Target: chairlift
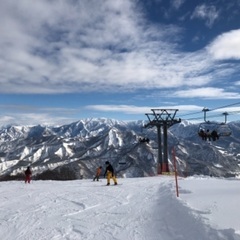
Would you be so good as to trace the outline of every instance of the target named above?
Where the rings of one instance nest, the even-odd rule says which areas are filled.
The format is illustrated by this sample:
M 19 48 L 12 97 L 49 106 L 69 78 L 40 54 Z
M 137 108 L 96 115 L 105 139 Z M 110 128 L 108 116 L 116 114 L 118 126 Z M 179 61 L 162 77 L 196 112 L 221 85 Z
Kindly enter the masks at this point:
M 144 138 L 139 138 L 139 143 L 146 143 L 144 142 L 149 143 L 150 141 L 150 139 L 146 137 L 142 137 Z
M 204 122 L 199 125 L 198 134 L 203 140 L 212 140 L 214 141 L 219 139 L 219 137 L 226 136 L 230 136 L 232 132 L 230 128 L 226 123 L 226 118 L 228 114 L 227 112 L 223 113 L 224 116 L 225 114 L 225 122 L 223 123 L 214 122 L 206 121 L 206 111 L 209 111 L 209 109 L 205 109 L 205 108 L 203 109 L 204 113 Z
M 216 140 L 219 139 L 218 127 L 218 123 L 214 122 L 207 121 L 209 122 L 204 122 L 199 125 L 198 134 L 203 140 L 209 140 L 213 139 L 214 142 Z
M 221 136 L 230 136 L 232 132 L 229 126 L 225 123 L 222 123 L 218 125 L 217 131 L 220 137 Z
M 143 130 L 146 129 L 146 125 L 142 125 L 144 126 L 141 126 L 141 135 L 142 135 L 138 140 L 139 143 L 149 143 L 150 141 L 150 140 L 147 136 L 146 132 Z
M 125 165 L 126 163 L 126 161 L 125 160 L 121 160 L 117 163 L 120 165 Z

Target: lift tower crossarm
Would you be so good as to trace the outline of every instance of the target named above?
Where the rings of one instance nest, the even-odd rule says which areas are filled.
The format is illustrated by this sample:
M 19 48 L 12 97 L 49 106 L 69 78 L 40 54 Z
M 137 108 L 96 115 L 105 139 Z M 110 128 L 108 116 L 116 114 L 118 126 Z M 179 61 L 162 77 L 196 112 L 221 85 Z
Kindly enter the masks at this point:
M 157 127 L 158 139 L 158 173 L 167 172 L 169 172 L 168 163 L 168 159 L 167 138 L 167 128 L 177 123 L 181 123 L 181 119 L 175 119 L 176 114 L 178 110 L 179 109 L 151 109 L 152 113 L 147 113 L 145 114 L 147 117 L 149 121 L 144 127 L 148 128 L 149 127 Z M 162 158 L 162 136 L 161 138 L 162 133 L 161 129 L 163 128 L 163 146 L 164 158 Z

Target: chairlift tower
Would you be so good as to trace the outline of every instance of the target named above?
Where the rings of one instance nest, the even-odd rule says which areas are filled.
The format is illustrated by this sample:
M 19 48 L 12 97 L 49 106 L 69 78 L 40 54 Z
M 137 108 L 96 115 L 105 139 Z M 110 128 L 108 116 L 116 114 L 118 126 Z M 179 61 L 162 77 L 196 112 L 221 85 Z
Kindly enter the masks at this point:
M 158 148 L 158 166 L 157 171 L 159 175 L 163 172 L 169 172 L 168 161 L 168 146 L 167 141 L 168 137 L 167 133 L 167 129 L 171 126 L 177 123 L 181 123 L 181 119 L 175 119 L 176 114 L 178 110 L 179 109 L 151 109 L 152 113 L 147 113 L 145 114 L 147 117 L 149 121 L 144 127 L 146 128 L 157 127 Z M 162 143 L 162 128 L 163 130 L 163 144 Z

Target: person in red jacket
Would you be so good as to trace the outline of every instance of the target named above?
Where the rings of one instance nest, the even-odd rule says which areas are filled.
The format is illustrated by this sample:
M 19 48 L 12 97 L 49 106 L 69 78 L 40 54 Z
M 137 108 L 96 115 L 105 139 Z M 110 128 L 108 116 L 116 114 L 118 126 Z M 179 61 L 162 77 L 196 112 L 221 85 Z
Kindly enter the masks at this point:
M 98 181 L 99 181 L 100 173 L 101 175 L 102 166 L 101 166 L 97 168 L 95 178 L 94 176 L 93 181 L 97 180 Z
M 27 167 L 26 171 L 25 172 L 25 183 L 30 183 L 31 179 L 32 172 L 31 171 L 30 167 Z

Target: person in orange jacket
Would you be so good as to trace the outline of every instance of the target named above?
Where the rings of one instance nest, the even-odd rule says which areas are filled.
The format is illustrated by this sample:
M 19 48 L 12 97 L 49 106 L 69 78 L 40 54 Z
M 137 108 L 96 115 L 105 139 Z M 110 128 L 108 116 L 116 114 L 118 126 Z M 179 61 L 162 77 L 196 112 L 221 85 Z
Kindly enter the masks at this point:
M 30 167 L 27 167 L 26 171 L 25 172 L 25 183 L 30 183 L 31 179 L 32 172 L 31 171 Z
M 104 175 L 104 177 L 107 176 L 107 185 L 110 185 L 110 179 L 112 178 L 114 182 L 115 185 L 117 185 L 117 180 L 115 175 L 114 170 L 112 166 L 109 162 L 110 161 L 106 161 L 105 163 L 106 165 L 106 169 Z
M 96 174 L 93 180 L 94 182 L 95 180 L 99 181 L 99 178 L 102 170 L 102 166 L 99 166 L 96 171 Z

